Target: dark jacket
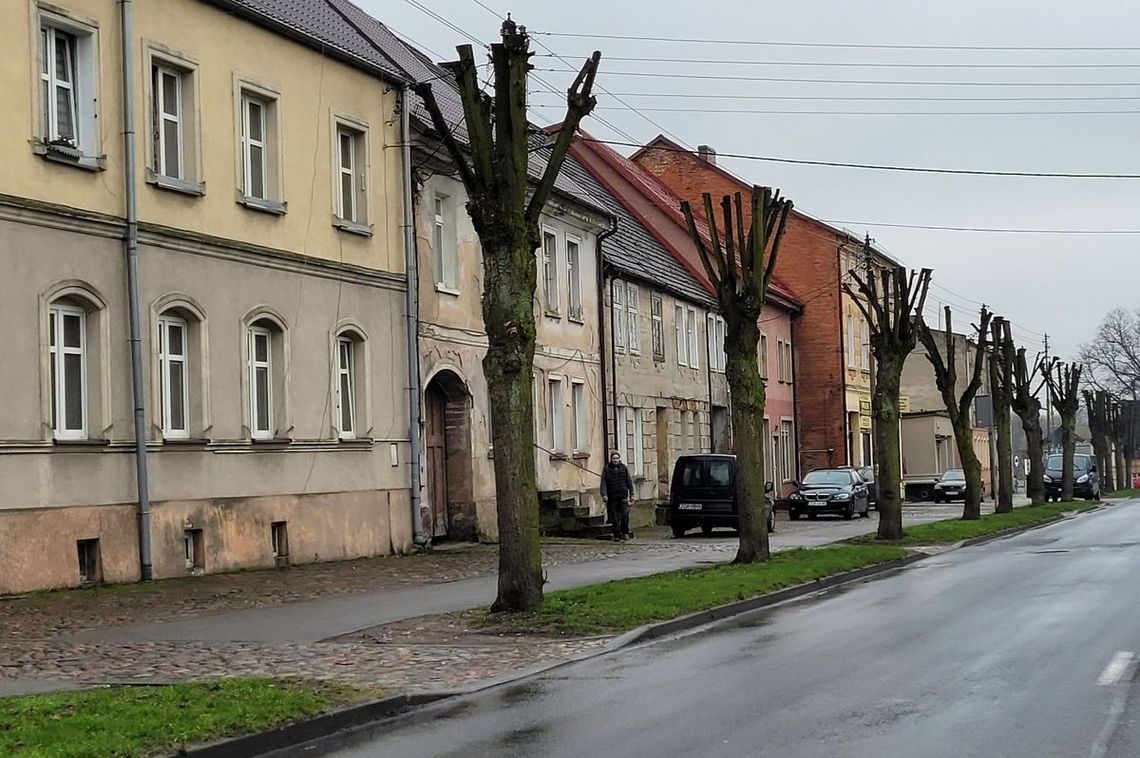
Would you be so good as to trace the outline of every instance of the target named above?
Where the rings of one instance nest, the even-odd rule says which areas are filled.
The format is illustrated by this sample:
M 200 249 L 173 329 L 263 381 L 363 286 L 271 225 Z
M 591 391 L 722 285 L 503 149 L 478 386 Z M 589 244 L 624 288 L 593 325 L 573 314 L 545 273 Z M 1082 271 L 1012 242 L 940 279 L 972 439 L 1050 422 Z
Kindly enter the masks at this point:
M 627 499 L 633 495 L 633 483 L 627 466 L 623 463 L 607 463 L 602 474 L 600 492 L 603 498 L 611 497 L 618 500 Z

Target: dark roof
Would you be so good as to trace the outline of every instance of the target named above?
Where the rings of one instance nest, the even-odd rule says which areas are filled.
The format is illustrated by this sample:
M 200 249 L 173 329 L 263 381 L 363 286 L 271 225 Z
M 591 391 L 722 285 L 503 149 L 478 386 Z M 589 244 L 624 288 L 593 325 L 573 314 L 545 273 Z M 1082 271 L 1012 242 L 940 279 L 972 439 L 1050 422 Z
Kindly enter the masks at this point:
M 408 81 L 408 77 L 375 47 L 369 39 L 352 20 L 354 16 L 367 15 L 345 0 L 207 0 L 215 5 L 258 24 L 341 59 L 348 63 L 396 82 Z
M 696 281 L 664 246 L 570 154 L 561 171 L 591 196 L 591 198 L 616 217 L 617 225 L 615 233 L 602 242 L 603 260 L 625 274 L 652 283 L 685 299 L 707 305 L 716 304 L 702 285 Z

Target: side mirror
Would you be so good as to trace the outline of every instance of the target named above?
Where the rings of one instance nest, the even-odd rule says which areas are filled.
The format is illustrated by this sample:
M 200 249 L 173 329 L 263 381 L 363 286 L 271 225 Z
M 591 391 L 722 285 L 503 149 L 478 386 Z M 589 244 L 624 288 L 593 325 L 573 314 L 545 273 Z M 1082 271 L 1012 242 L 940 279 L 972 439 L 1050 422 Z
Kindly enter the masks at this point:
M 792 479 L 791 482 L 792 486 L 796 488 L 800 487 L 800 483 L 796 480 Z
M 765 493 L 769 493 L 774 491 L 774 483 L 771 481 L 766 481 L 764 488 Z

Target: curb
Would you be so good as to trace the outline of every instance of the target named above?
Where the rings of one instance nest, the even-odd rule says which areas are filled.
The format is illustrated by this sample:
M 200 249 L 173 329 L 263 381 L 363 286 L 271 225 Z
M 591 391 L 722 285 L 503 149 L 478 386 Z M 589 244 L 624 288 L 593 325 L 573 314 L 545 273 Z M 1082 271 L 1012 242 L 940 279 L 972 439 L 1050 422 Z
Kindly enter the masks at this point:
M 288 758 L 292 756 L 317 755 L 352 744 L 361 735 L 367 736 L 387 722 L 430 716 L 425 712 L 440 710 L 443 715 L 465 707 L 461 700 L 504 685 L 517 684 L 559 668 L 618 651 L 624 648 L 684 632 L 719 621 L 796 600 L 852 582 L 883 577 L 917 562 L 963 548 L 982 544 L 1054 524 L 1058 522 L 1111 507 L 1113 503 L 1102 503 L 1099 507 L 1069 516 L 1058 514 L 1043 521 L 965 540 L 932 553 L 914 552 L 903 558 L 845 572 L 745 600 L 727 604 L 673 619 L 643 626 L 620 635 L 600 649 L 522 671 L 500 675 L 458 691 L 396 696 L 332 712 L 270 731 L 222 741 L 176 753 L 172 758 Z

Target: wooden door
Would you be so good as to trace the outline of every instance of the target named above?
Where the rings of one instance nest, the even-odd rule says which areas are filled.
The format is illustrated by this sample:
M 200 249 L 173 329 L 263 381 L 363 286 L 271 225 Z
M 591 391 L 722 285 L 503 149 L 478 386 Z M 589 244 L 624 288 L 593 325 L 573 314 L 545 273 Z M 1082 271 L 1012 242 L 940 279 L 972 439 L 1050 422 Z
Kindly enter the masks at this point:
M 426 391 L 426 439 L 429 510 L 431 523 L 428 531 L 432 537 L 446 537 L 448 530 L 448 508 L 445 411 L 447 401 L 442 392 L 433 386 Z

